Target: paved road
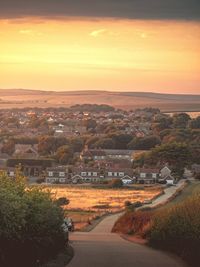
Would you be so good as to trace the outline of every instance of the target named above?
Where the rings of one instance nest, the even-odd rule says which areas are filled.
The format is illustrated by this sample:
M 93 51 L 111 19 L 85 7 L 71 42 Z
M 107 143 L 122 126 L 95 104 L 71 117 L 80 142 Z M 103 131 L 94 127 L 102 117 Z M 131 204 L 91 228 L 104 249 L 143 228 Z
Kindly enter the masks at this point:
M 160 204 L 164 203 L 175 194 L 177 190 L 178 190 L 184 186 L 186 182 L 185 180 L 180 180 L 176 185 L 168 187 L 165 189 L 164 190 L 164 194 L 154 200 L 152 204 L 148 205 L 144 205 L 141 207 L 153 207 L 151 208 L 155 207 Z
M 123 239 L 117 234 L 111 233 L 111 230 L 115 222 L 122 213 L 121 214 L 113 215 L 109 216 L 102 221 L 90 232 L 78 232 L 70 234 L 70 239 L 72 243 L 75 250 L 75 255 L 71 262 L 69 263 L 68 267 L 184 267 L 183 262 L 176 258 L 157 250 L 154 250 L 148 247 L 130 242 Z M 155 206 L 164 202 L 169 198 L 183 185 L 184 181 L 180 181 L 178 185 L 165 189 L 165 194 L 154 200 L 150 206 Z
M 75 250 L 75 255 L 74 257 L 67 267 L 181 267 L 185 266 L 181 261 L 160 251 L 154 250 L 145 246 L 140 245 L 127 241 L 123 239 L 117 234 L 110 233 L 111 230 L 114 223 L 120 215 L 113 215 L 106 218 L 90 232 L 87 233 L 83 232 L 79 232 L 71 234 L 70 239 L 72 240 L 72 244 Z

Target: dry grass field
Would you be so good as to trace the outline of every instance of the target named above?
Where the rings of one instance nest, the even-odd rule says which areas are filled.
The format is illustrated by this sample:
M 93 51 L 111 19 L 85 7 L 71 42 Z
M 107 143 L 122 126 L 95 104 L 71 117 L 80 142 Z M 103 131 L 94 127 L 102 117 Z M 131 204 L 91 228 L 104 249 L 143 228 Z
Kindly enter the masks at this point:
M 65 207 L 66 211 L 66 215 L 72 218 L 75 223 L 76 230 L 85 226 L 91 221 L 96 218 L 100 217 L 107 213 L 113 213 L 122 210 L 124 207 L 124 202 L 128 200 L 132 202 L 141 201 L 145 199 L 151 199 L 160 193 L 161 189 L 157 187 L 153 188 L 147 188 L 143 190 L 123 189 L 119 190 L 113 189 L 95 189 L 76 187 L 51 187 L 52 196 L 56 198 L 65 197 L 70 200 L 70 204 Z

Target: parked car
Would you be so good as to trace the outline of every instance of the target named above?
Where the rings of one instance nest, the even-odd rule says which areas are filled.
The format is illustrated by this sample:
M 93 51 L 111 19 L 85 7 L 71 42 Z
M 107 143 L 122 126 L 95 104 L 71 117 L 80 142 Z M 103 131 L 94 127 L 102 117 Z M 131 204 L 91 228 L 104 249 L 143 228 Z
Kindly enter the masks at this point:
M 74 224 L 72 219 L 70 218 L 66 218 L 65 221 L 68 228 L 69 233 L 70 232 L 73 232 L 74 230 Z

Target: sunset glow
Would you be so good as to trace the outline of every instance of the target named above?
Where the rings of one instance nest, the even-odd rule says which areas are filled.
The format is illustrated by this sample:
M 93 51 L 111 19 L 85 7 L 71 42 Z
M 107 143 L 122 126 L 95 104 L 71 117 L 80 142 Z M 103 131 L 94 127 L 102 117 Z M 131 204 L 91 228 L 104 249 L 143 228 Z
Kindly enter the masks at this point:
M 96 19 L 45 20 L 37 18 L 26 18 L 17 20 L 0 20 L 0 88 L 24 88 L 54 90 L 82 90 L 93 89 L 114 90 L 167 92 L 180 93 L 199 93 L 200 71 L 200 23 L 196 22 L 168 21 L 158 21 L 107 19 L 102 20 Z

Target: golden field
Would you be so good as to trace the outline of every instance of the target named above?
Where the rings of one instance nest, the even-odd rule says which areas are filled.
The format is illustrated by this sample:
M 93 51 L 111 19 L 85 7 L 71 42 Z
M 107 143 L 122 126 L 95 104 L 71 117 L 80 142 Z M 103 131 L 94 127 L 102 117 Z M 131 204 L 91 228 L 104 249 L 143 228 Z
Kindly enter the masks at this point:
M 66 215 L 71 217 L 75 223 L 76 229 L 79 229 L 87 224 L 94 219 L 103 215 L 106 213 L 112 213 L 120 211 L 124 208 L 124 202 L 128 200 L 132 202 L 141 201 L 141 202 L 146 199 L 151 199 L 155 197 L 161 193 L 161 189 L 158 187 L 152 187 L 143 189 L 137 188 L 136 190 L 132 189 L 98 189 L 79 187 L 52 187 L 50 188 L 52 195 L 56 198 L 65 197 L 70 200 L 69 205 L 65 206 Z

